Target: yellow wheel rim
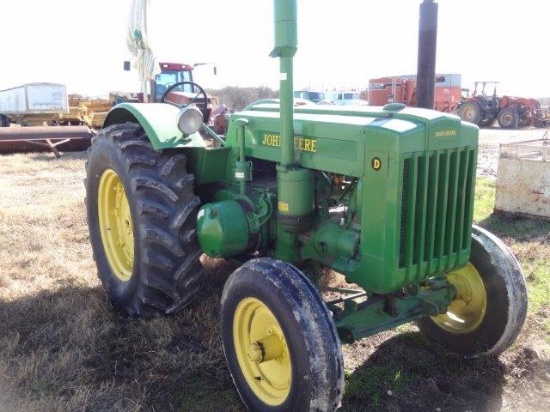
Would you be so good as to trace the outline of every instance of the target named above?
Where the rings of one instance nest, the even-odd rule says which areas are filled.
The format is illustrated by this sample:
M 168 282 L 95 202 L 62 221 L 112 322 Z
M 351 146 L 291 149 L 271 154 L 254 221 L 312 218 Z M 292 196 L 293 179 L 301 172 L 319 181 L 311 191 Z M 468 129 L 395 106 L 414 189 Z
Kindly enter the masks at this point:
M 109 169 L 104 171 L 100 179 L 98 193 L 98 213 L 100 232 L 104 250 L 111 269 L 115 276 L 122 281 L 127 281 L 131 278 L 134 260 L 134 241 L 132 221 L 130 209 L 126 194 L 120 178 L 115 171 Z
M 459 334 L 472 332 L 479 326 L 485 315 L 487 303 L 486 291 L 483 281 L 475 267 L 470 262 L 457 271 L 450 273 L 448 277 L 449 282 L 453 284 L 457 291 L 457 295 L 448 308 L 446 313 L 432 318 L 441 328 L 449 332 Z
M 259 300 L 255 298 L 246 298 L 240 302 L 236 310 L 233 322 L 233 336 L 238 363 L 247 384 L 258 398 L 267 405 L 276 406 L 282 404 L 288 396 L 290 391 L 292 371 L 291 360 L 286 340 L 279 323 L 269 308 Z

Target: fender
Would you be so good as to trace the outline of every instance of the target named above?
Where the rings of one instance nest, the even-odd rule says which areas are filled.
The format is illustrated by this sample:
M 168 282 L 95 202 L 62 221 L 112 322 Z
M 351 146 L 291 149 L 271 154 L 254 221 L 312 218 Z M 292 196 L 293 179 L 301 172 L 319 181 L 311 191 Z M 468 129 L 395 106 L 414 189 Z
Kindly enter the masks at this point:
M 108 114 L 104 122 L 103 127 L 128 122 L 137 122 L 143 127 L 154 149 L 158 150 L 174 148 L 195 147 L 205 147 L 203 140 L 199 133 L 187 136 L 183 136 L 182 132 L 177 128 L 176 117 L 180 109 L 170 104 L 152 103 L 121 103 L 112 108 Z

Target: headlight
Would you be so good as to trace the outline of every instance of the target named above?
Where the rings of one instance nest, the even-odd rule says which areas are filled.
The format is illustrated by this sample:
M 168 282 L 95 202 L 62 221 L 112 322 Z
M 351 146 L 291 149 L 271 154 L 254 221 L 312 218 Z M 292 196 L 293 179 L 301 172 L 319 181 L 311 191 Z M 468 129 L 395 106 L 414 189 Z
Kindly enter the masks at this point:
M 180 110 L 177 116 L 177 124 L 178 128 L 184 135 L 188 135 L 192 134 L 196 132 L 201 128 L 203 121 L 203 115 L 201 111 L 195 106 L 187 106 Z

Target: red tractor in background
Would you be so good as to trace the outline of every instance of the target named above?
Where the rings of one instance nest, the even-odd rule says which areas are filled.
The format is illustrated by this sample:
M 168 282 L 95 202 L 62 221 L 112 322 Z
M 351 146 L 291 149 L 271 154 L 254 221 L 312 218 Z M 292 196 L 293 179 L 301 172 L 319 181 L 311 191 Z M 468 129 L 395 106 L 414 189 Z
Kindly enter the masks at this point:
M 490 127 L 497 121 L 501 128 L 545 127 L 548 123 L 540 104 L 538 100 L 530 98 L 507 96 L 498 97 L 496 86 L 499 82 L 491 81 L 477 81 L 471 96 L 465 96 L 456 109 L 456 113 L 461 119 L 475 124 L 481 127 Z M 486 93 L 486 88 L 491 89 Z
M 110 106 L 124 102 L 132 102 L 147 103 L 166 101 L 170 103 L 182 105 L 193 103 L 203 112 L 204 122 L 218 133 L 224 136 L 227 129 L 228 119 L 230 112 L 226 106 L 220 103 L 218 97 L 208 94 L 194 81 L 193 72 L 196 66 L 208 65 L 212 63 L 199 63 L 191 64 L 159 62 L 159 72 L 148 83 L 147 87 L 138 93 L 127 93 L 117 92 L 111 93 L 111 100 L 116 99 L 110 102 Z M 124 70 L 130 71 L 130 61 L 124 61 Z M 218 73 L 214 64 L 214 74 Z

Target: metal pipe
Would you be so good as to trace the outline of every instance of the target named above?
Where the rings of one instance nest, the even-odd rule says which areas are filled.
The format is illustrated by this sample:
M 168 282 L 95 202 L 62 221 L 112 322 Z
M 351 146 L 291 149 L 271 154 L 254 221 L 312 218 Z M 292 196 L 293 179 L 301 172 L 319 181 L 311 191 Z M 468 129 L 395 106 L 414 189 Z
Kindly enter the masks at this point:
M 274 0 L 275 47 L 269 56 L 280 58 L 280 110 L 281 132 L 281 166 L 286 167 L 294 163 L 294 121 L 293 116 L 294 112 L 293 91 L 293 58 L 297 49 L 297 7 L 296 0 Z
M 239 160 L 235 164 L 234 170 L 235 178 L 239 183 L 241 196 L 246 194 L 246 182 L 251 180 L 251 163 L 246 161 L 245 127 L 248 123 L 248 120 L 244 118 L 240 118 L 235 121 L 237 134 L 237 141 L 239 148 Z
M 424 0 L 420 7 L 419 31 L 418 52 L 417 85 L 417 106 L 430 109 L 434 109 L 435 70 L 436 60 L 438 4 L 431 0 Z
M 226 141 L 221 138 L 215 131 L 210 128 L 207 124 L 203 123 L 202 125 L 202 129 L 210 135 L 221 147 L 225 147 L 226 145 Z
M 30 141 L 34 140 L 55 139 L 67 138 L 76 139 L 83 138 L 90 139 L 95 134 L 86 126 L 30 126 L 26 127 L 6 127 L 0 129 L 0 141 L 9 141 L 14 142 L 19 140 L 23 141 L 25 140 Z

